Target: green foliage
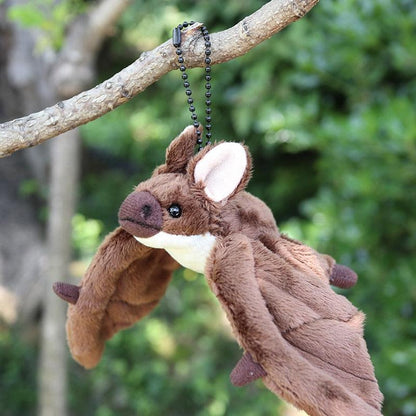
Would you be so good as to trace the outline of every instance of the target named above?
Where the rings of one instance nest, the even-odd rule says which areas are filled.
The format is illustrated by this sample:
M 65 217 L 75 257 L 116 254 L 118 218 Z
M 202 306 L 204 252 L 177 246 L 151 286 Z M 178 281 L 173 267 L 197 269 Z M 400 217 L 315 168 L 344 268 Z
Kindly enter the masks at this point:
M 72 220 L 72 244 L 77 253 L 80 258 L 91 258 L 100 242 L 101 233 L 103 227 L 100 221 L 93 219 L 87 219 L 81 214 L 76 214 Z
M 1 365 L 0 388 L 1 415 L 5 416 L 26 415 L 34 415 L 34 410 L 36 406 L 36 352 L 34 347 L 28 342 L 27 338 L 16 330 L 10 330 L 0 327 L 0 361 Z
M 26 180 L 21 182 L 19 188 L 19 194 L 23 197 L 29 197 L 35 195 L 37 195 L 36 196 L 40 194 L 40 189 L 39 182 L 35 179 L 28 179 Z
M 23 4 L 16 4 L 8 8 L 7 16 L 10 21 L 16 22 L 24 27 L 40 29 L 39 37 L 37 40 L 37 49 L 41 50 L 46 47 L 51 47 L 58 49 L 61 47 L 64 39 L 64 33 L 66 25 L 78 14 L 84 10 L 84 6 L 82 0 L 65 0 L 61 1 L 47 0 L 32 0 Z

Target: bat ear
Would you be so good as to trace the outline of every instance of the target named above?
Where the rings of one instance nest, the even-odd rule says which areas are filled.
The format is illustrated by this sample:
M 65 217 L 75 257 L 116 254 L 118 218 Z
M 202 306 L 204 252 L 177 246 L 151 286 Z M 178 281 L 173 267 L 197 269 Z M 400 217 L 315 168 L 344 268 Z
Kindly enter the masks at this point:
M 193 178 L 195 183 L 202 182 L 206 196 L 211 200 L 217 202 L 221 201 L 244 189 L 250 179 L 251 167 L 251 159 L 246 147 L 238 143 L 228 142 L 222 142 L 203 154 L 196 162 L 193 168 Z
M 194 154 L 197 137 L 196 132 L 196 128 L 193 126 L 188 126 L 172 141 L 166 151 L 166 162 L 155 170 L 155 174 L 170 173 L 185 173 L 186 171 L 187 164 Z M 202 126 L 199 126 L 199 130 L 202 132 Z

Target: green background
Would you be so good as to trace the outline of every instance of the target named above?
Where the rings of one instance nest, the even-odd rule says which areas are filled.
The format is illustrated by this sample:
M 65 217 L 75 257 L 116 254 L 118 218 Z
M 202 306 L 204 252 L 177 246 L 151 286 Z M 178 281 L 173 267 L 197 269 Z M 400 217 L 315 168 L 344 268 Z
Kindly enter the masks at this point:
M 354 268 L 360 280 L 353 289 L 341 292 L 367 314 L 365 336 L 385 400 L 384 415 L 416 415 L 416 287 L 415 283 L 416 215 L 416 8 L 411 0 L 338 1 L 323 0 L 305 17 L 236 60 L 213 67 L 213 138 L 243 141 L 251 148 L 255 171 L 248 190 L 269 204 L 282 231 Z M 86 371 L 70 361 L 70 408 L 73 415 L 260 415 L 279 414 L 280 402 L 259 382 L 241 389 L 230 386 L 228 375 L 241 354 L 203 277 L 184 270 L 178 272 L 159 308 L 133 328 L 117 335 L 109 342 L 101 364 L 94 371 Z M 174 70 L 126 105 L 83 127 L 83 169 L 78 213 L 74 219 L 74 259 L 88 262 L 103 236 L 117 225 L 117 208 L 133 186 L 150 175 L 154 167 L 163 162 L 165 146 L 191 121 L 179 73 Z M 140 51 L 152 49 L 170 37 L 172 27 L 185 20 L 203 21 L 212 32 L 224 30 L 259 8 L 264 2 L 236 0 L 166 1 L 135 1 L 120 21 L 116 35 L 107 42 L 97 61 L 102 81 L 138 58 Z M 0 399 L 3 415 L 29 415 L 35 409 L 37 345 L 27 341 L 17 327 L 0 331 Z M 195 98 L 203 97 L 202 69 L 188 71 Z M 58 20 L 51 33 L 64 24 L 67 11 Z M 197 113 L 203 116 L 203 100 L 197 100 Z M 59 49 L 59 37 L 52 35 Z M 21 187 L 30 193 L 32 186 Z

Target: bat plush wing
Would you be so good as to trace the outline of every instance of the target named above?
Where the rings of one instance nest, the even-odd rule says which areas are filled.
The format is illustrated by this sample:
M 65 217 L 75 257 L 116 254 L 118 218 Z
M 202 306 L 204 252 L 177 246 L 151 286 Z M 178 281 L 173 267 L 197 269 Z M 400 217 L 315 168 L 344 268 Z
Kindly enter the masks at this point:
M 304 410 L 310 415 L 344 415 L 353 416 L 380 415 L 382 396 L 379 390 L 362 332 L 363 315 L 344 297 L 336 294 L 328 283 L 333 264 L 307 246 L 281 236 L 276 241 L 274 250 L 268 249 L 260 242 L 239 234 L 233 234 L 221 240 L 214 249 L 206 275 L 211 288 L 221 302 L 238 340 L 246 352 L 233 372 L 232 378 L 248 381 L 260 377 L 269 389 L 294 405 Z
M 188 169 L 204 192 L 200 194 L 219 218 L 216 223 L 223 225 L 218 231 L 212 228 L 217 234 L 215 245 L 209 255 L 205 269 L 207 281 L 226 313 L 238 341 L 246 352 L 231 374 L 231 381 L 239 385 L 260 377 L 270 390 L 313 416 L 361 416 L 380 415 L 382 398 L 363 336 L 362 323 L 364 316 L 344 297 L 335 293 L 330 286 L 330 282 L 345 287 L 356 280 L 348 277 L 347 269 L 336 265 L 334 260 L 280 234 L 270 209 L 260 200 L 243 191 L 249 179 L 251 163 L 248 149 L 236 143 L 220 144 L 190 163 Z
M 123 229 L 118 228 L 107 237 L 99 248 L 79 287 L 62 283 L 55 283 L 54 288 L 57 295 L 69 302 L 68 314 L 66 326 L 68 343 L 73 358 L 86 368 L 92 368 L 99 362 L 104 348 L 105 341 L 113 336 L 117 332 L 132 325 L 151 311 L 157 304 L 165 292 L 174 270 L 179 267 L 178 263 L 172 259 L 165 250 L 150 248 L 142 245 Z

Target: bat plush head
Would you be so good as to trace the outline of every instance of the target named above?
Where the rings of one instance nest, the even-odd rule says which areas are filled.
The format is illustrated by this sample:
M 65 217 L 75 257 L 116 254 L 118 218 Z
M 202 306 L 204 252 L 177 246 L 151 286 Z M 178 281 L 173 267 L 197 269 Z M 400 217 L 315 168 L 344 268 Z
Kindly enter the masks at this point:
M 382 398 L 363 336 L 362 325 L 364 317 L 346 298 L 334 292 L 330 284 L 345 288 L 355 285 L 357 275 L 347 267 L 336 264 L 335 260 L 281 234 L 270 210 L 262 201 L 244 191 L 251 174 L 251 159 L 246 147 L 237 143 L 221 142 L 194 155 L 195 129 L 189 126 L 167 148 L 165 163 L 157 168 L 150 179 L 139 184 L 125 200 L 119 210 L 119 227 L 102 242 L 79 287 L 57 282 L 54 287 L 56 293 L 70 303 L 66 328 L 70 350 L 74 358 L 86 368 L 94 367 L 100 360 L 106 340 L 119 330 L 130 326 L 147 314 L 155 307 L 165 292 L 173 271 L 181 265 L 204 274 L 211 289 L 217 297 L 227 316 L 234 334 L 244 353 L 230 375 L 234 385 L 243 385 L 260 377 L 271 391 L 312 415 L 380 415 Z
M 120 207 L 119 220 L 121 227 L 131 234 L 142 244 L 149 247 L 164 249 L 183 266 L 204 274 L 206 262 L 218 236 L 230 231 L 231 224 L 223 229 L 222 225 L 225 211 L 229 211 L 229 200 L 246 186 L 250 175 L 250 159 L 244 147 L 236 143 L 222 143 L 213 148 L 209 147 L 193 158 L 194 128 L 189 126 L 167 150 L 166 164 L 158 168 L 152 178 L 138 185 L 134 192 L 129 195 Z M 273 226 L 273 219 L 268 211 L 269 224 Z

